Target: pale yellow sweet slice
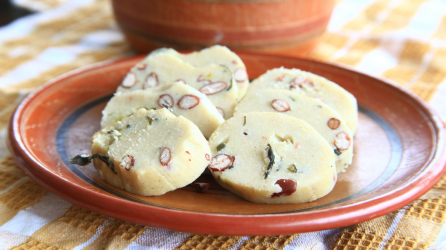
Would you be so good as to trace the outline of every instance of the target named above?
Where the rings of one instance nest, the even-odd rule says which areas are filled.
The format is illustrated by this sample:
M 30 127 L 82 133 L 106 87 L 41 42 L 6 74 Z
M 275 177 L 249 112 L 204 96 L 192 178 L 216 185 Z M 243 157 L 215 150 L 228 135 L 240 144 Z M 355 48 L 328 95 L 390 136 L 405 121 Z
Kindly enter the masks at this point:
M 238 99 L 240 100 L 245 94 L 249 86 L 249 81 L 248 76 L 245 65 L 238 55 L 233 52 L 225 46 L 215 45 L 208 48 L 203 49 L 200 51 L 184 54 L 180 53 L 175 50 L 170 48 L 168 49 L 165 48 L 154 51 L 153 54 L 160 53 L 170 53 L 193 65 L 197 67 L 201 67 L 206 66 L 211 64 L 224 65 L 230 69 L 233 74 L 238 86 Z
M 114 166 L 110 166 L 98 159 L 93 160 L 94 165 L 104 180 L 115 186 L 136 194 L 145 196 L 160 195 L 187 185 L 194 181 L 204 171 L 210 160 L 210 150 L 207 141 L 195 124 L 181 116 L 177 117 L 164 108 L 157 110 L 151 110 L 141 109 L 127 117 L 102 129 L 92 136 L 92 154 L 97 153 L 109 157 Z
M 158 54 L 148 56 L 133 67 L 124 79 L 121 85 L 118 87 L 117 92 L 127 92 L 142 89 L 149 89 L 160 86 L 177 82 L 185 84 L 194 88 L 206 95 L 209 99 L 217 108 L 221 110 L 225 118 L 231 118 L 237 101 L 238 93 L 238 86 L 230 70 L 225 66 L 213 64 L 202 67 L 196 67 L 169 53 L 156 53 Z
M 337 179 L 337 175 L 335 163 L 335 155 L 333 150 L 323 137 L 311 126 L 303 120 L 282 114 L 266 112 L 253 112 L 235 116 L 224 123 L 213 133 L 209 141 L 213 158 L 210 163 L 209 168 L 216 181 L 222 186 L 247 200 L 258 203 L 299 203 L 313 201 L 329 193 L 333 188 Z
M 336 155 L 336 163 L 337 173 L 344 172 L 347 167 L 352 163 L 353 151 L 353 135 L 346 123 L 339 114 L 327 105 L 316 99 L 293 92 L 285 90 L 262 89 L 257 91 L 248 93 L 242 101 L 238 103 L 234 116 L 250 112 L 276 112 L 304 120 L 314 128 L 330 145 Z
M 193 122 L 201 131 L 206 138 L 209 138 L 212 132 L 225 120 L 216 108 L 205 95 L 193 88 L 182 83 L 173 83 L 175 84 L 164 85 L 147 90 L 139 90 L 123 93 L 117 93 L 107 104 L 102 113 L 101 128 L 107 126 L 125 117 L 141 108 L 152 109 L 163 108 L 165 105 L 171 108 L 173 113 L 178 116 L 181 115 Z
M 259 89 L 283 89 L 293 91 L 310 97 L 317 98 L 328 105 L 341 115 L 354 134 L 356 132 L 358 121 L 358 111 L 357 102 L 354 96 L 344 89 L 335 83 L 317 75 L 297 69 L 278 68 L 270 70 L 253 81 L 248 91 L 255 91 Z

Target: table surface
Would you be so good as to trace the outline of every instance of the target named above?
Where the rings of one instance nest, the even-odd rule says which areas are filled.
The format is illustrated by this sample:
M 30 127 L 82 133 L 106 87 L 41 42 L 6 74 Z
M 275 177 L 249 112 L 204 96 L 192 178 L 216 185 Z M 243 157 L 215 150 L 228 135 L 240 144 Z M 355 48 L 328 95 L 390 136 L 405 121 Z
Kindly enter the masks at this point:
M 36 184 L 17 168 L 4 143 L 7 121 L 17 104 L 31 91 L 49 80 L 68 71 L 96 62 L 127 57 L 134 54 L 117 27 L 108 0 L 14 0 L 14 8 L 19 12 L 5 11 L 10 7 L 4 0 L 0 0 L 0 26 L 0 49 L 0 249 L 221 249 L 446 249 L 446 175 L 441 179 L 432 190 L 416 201 L 393 213 L 362 223 L 344 228 L 299 234 L 262 237 L 199 235 L 137 225 L 107 217 L 76 206 L 59 198 Z M 446 41 L 446 2 L 439 0 L 339 0 L 337 4 L 326 32 L 321 38 L 316 48 L 309 54 L 310 58 L 351 67 L 361 72 L 388 79 L 410 90 L 430 103 L 439 113 L 446 120 Z M 19 18 L 8 24 L 13 18 Z

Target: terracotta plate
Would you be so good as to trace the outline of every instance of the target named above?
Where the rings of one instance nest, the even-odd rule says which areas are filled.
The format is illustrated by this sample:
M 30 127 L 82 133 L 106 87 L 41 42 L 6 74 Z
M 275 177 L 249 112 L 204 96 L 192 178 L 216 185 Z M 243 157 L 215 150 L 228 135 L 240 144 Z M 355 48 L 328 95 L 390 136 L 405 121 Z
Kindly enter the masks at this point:
M 356 96 L 359 104 L 359 128 L 355 138 L 353 163 L 346 172 L 339 175 L 337 184 L 330 194 L 311 203 L 280 205 L 257 204 L 246 201 L 222 188 L 208 175 L 202 175 L 199 181 L 211 183 L 208 193 L 197 193 L 191 185 L 158 197 L 141 197 L 111 186 L 102 180 L 92 166 L 78 167 L 67 163 L 70 157 L 83 153 L 90 153 L 90 137 L 99 127 L 102 110 L 130 67 L 143 57 L 101 63 L 74 71 L 49 82 L 28 96 L 19 106 L 10 122 L 9 137 L 9 147 L 21 169 L 44 188 L 77 205 L 108 216 L 135 223 L 181 231 L 225 235 L 277 235 L 328 229 L 354 224 L 380 216 L 402 207 L 419 197 L 430 189 L 442 175 L 445 161 L 444 146 L 445 142 L 443 126 L 438 116 L 422 100 L 394 85 L 350 70 L 327 64 L 308 60 L 243 53 L 239 53 L 248 68 L 250 77 L 255 78 L 269 69 L 278 67 L 299 68 L 319 74 L 336 82 Z

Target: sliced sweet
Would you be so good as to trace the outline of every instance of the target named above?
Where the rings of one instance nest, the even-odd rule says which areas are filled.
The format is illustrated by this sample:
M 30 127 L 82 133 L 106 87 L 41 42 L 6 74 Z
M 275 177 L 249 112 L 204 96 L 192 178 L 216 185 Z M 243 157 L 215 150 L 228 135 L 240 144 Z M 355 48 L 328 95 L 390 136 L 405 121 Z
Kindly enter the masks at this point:
M 212 154 L 212 158 L 208 167 L 215 179 L 221 186 L 250 201 L 258 203 L 299 203 L 313 201 L 329 193 L 336 183 L 337 175 L 335 164 L 335 155 L 333 150 L 323 137 L 311 126 L 304 121 L 296 118 L 278 113 L 262 112 L 254 112 L 235 116 L 218 127 L 209 140 Z
M 199 51 L 186 54 L 182 54 L 173 49 L 166 49 L 166 48 L 155 50 L 157 51 L 152 52 L 152 56 L 158 53 L 168 53 L 172 54 L 193 65 L 197 67 L 201 67 L 206 66 L 211 64 L 224 65 L 230 69 L 237 83 L 238 87 L 238 98 L 241 99 L 245 94 L 249 86 L 249 81 L 247 72 L 244 64 L 240 57 L 226 47 L 219 45 L 215 45 L 213 46 Z
M 351 164 L 353 156 L 353 136 L 350 129 L 340 115 L 327 105 L 313 98 L 285 90 L 280 90 L 264 89 L 253 92 L 249 92 L 242 101 L 238 103 L 234 115 L 241 115 L 250 112 L 277 112 L 304 120 L 312 126 L 330 145 L 333 151 L 337 154 L 336 159 L 336 163 L 337 173 L 343 172 Z
M 122 84 L 118 87 L 117 92 L 128 92 L 143 89 L 149 89 L 168 84 L 179 83 L 187 85 L 196 89 L 207 96 L 212 103 L 217 107 L 223 110 L 226 119 L 231 117 L 237 101 L 238 95 L 238 85 L 230 69 L 226 66 L 214 64 L 210 64 L 200 67 L 196 67 L 184 61 L 178 57 L 170 53 L 152 53 L 143 60 L 134 66 L 123 80 Z
M 104 180 L 115 186 L 136 194 L 145 196 L 160 195 L 192 183 L 206 168 L 209 162 L 210 149 L 207 141 L 195 124 L 181 116 L 177 117 L 168 110 L 164 109 L 152 110 L 140 109 L 129 116 L 100 130 L 92 138 L 92 155 L 98 154 L 108 160 L 98 159 L 93 160 L 94 165 Z
M 212 133 L 224 120 L 221 114 L 204 94 L 189 86 L 181 83 L 176 83 L 165 85 L 147 90 L 136 90 L 131 92 L 121 93 L 117 93 L 108 103 L 102 113 L 101 128 L 107 126 L 125 117 L 141 108 L 151 109 L 162 108 L 166 106 L 170 107 L 173 113 L 178 116 L 181 115 L 190 120 L 198 127 L 206 138 L 209 138 Z
M 319 100 L 325 103 L 341 115 L 341 116 L 354 134 L 357 128 L 358 118 L 357 102 L 354 96 L 335 83 L 317 75 L 297 69 L 278 68 L 270 70 L 253 81 L 249 89 L 250 92 L 254 92 L 260 89 L 281 89 L 293 91 Z

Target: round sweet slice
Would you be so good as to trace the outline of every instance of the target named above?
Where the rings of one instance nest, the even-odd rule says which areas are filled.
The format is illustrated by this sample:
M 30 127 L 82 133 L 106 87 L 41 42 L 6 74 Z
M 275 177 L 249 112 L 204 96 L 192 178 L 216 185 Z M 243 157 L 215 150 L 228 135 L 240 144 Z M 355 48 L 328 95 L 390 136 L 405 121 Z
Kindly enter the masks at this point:
M 181 116 L 177 117 L 165 108 L 157 110 L 151 110 L 141 109 L 129 116 L 100 130 L 92 138 L 92 154 L 102 155 L 107 161 L 96 159 L 92 162 L 104 180 L 113 185 L 133 193 L 144 196 L 161 195 L 165 193 L 187 185 L 194 181 L 204 171 L 210 160 L 210 149 L 207 141 L 195 124 Z
M 282 114 L 266 112 L 254 112 L 241 115 L 237 115 L 223 123 L 212 135 L 209 141 L 213 158 L 208 167 L 216 180 L 221 186 L 250 201 L 258 203 L 299 203 L 313 201 L 329 193 L 333 188 L 337 179 L 337 174 L 335 164 L 335 155 L 331 147 L 319 133 L 305 121 Z
M 233 52 L 225 46 L 217 45 L 212 46 L 199 51 L 186 54 L 182 54 L 171 48 L 167 49 L 163 48 L 157 50 L 153 52 L 152 51 L 153 55 L 157 53 L 170 53 L 193 65 L 197 67 L 201 67 L 206 66 L 211 64 L 224 65 L 228 67 L 233 74 L 238 86 L 238 99 L 241 99 L 245 94 L 249 86 L 249 81 L 248 76 L 245 65 L 238 55 Z
M 201 131 L 206 138 L 209 138 L 212 133 L 220 124 L 224 122 L 224 118 L 205 95 L 193 88 L 182 83 L 173 83 L 175 84 L 165 85 L 147 90 L 136 90 L 131 92 L 121 93 L 116 93 L 114 97 L 109 101 L 102 113 L 101 128 L 107 126 L 125 117 L 141 108 L 152 109 L 167 107 L 171 108 L 172 112 L 177 116 L 181 115 L 193 122 Z
M 357 128 L 358 118 L 357 102 L 354 96 L 335 83 L 317 75 L 297 69 L 286 69 L 282 67 L 270 70 L 252 82 L 249 91 L 255 91 L 259 89 L 284 89 L 289 90 L 315 98 L 320 100 L 328 105 L 341 115 L 353 133 L 355 133 Z
M 147 57 L 133 67 L 124 79 L 121 85 L 118 87 L 117 92 L 127 92 L 142 89 L 149 89 L 160 86 L 177 82 L 185 84 L 194 88 L 206 95 L 209 99 L 217 108 L 221 110 L 225 118 L 231 118 L 237 101 L 238 93 L 238 87 L 232 73 L 226 66 L 213 64 L 202 67 L 196 67 L 169 53 L 156 53 Z
M 336 163 L 337 173 L 344 172 L 345 170 L 352 161 L 353 153 L 353 134 L 340 115 L 327 105 L 313 98 L 285 90 L 278 90 L 266 89 L 248 93 L 242 101 L 238 103 L 234 115 L 241 115 L 250 112 L 277 112 L 304 120 L 314 128 L 330 145 L 336 155 Z

